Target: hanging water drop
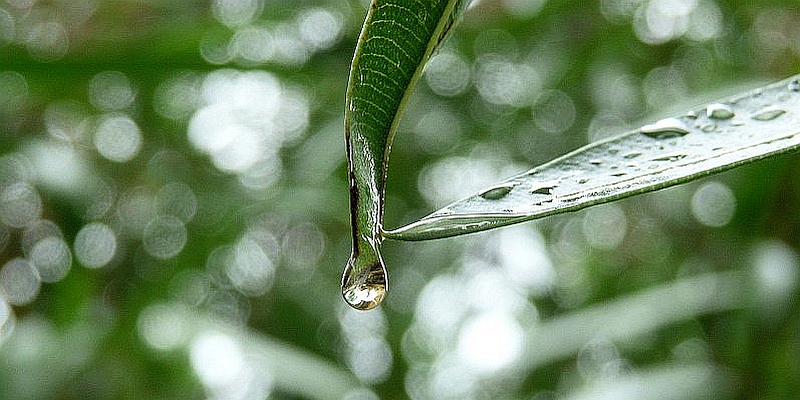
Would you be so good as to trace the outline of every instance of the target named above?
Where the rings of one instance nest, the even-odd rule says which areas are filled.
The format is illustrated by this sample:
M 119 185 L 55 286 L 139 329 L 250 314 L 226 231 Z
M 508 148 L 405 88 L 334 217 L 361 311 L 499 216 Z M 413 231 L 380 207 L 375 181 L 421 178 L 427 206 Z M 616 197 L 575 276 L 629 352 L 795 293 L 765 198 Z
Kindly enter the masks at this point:
M 346 267 L 342 279 L 342 295 L 345 301 L 352 307 L 359 310 L 369 310 L 378 306 L 386 295 L 388 285 L 387 272 L 383 261 L 379 258 L 366 265 L 360 265 L 358 257 L 352 257 Z
M 758 121 L 767 121 L 772 120 L 784 114 L 786 111 L 782 109 L 775 107 L 765 107 L 752 115 L 751 118 Z
M 516 184 L 510 183 L 502 184 L 486 190 L 480 194 L 480 198 L 481 197 L 487 200 L 498 200 L 504 197 L 509 194 L 515 185 Z
M 725 104 L 719 103 L 714 103 L 707 106 L 706 110 L 706 114 L 708 118 L 716 119 L 721 120 L 729 119 L 734 117 L 735 113 L 731 107 Z
M 683 122 L 675 118 L 666 118 L 652 124 L 646 125 L 640 128 L 640 132 L 646 136 L 656 139 L 667 139 L 685 136 L 690 132 L 684 124 Z

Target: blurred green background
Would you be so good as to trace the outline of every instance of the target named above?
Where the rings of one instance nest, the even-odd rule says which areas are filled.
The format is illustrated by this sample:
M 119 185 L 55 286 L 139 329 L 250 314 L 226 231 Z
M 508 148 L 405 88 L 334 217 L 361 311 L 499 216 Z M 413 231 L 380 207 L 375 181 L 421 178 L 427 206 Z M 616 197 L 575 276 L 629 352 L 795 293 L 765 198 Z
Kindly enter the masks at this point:
M 782 156 L 667 190 L 544 220 L 466 237 L 415 243 L 386 242 L 384 255 L 390 272 L 390 295 L 379 310 L 364 313 L 350 310 L 339 297 L 340 272 L 350 252 L 342 115 L 348 67 L 367 3 L 355 0 L 0 0 L 0 398 L 5 399 L 584 399 L 791 399 L 800 392 L 800 313 L 796 310 L 800 216 L 800 156 Z M 385 213 L 388 227 L 404 224 L 484 187 L 590 142 L 800 71 L 800 5 L 796 1 L 662 0 L 482 0 L 473 6 L 440 52 L 430 61 L 403 118 L 392 156 Z

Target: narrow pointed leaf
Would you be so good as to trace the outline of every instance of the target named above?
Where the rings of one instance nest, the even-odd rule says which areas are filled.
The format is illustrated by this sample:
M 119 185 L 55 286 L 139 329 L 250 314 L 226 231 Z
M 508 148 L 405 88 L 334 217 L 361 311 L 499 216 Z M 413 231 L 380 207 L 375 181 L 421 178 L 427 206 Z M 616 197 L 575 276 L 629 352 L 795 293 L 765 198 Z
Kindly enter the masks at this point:
M 554 160 L 511 178 L 480 193 L 456 202 L 415 222 L 385 233 L 388 238 L 403 240 L 422 240 L 448 237 L 482 231 L 616 200 L 679 184 L 778 154 L 796 150 L 800 145 L 800 75 L 788 79 L 676 117 L 665 119 L 610 139 L 590 144 Z
M 343 298 L 353 307 L 364 310 L 376 307 L 385 295 L 387 284 L 387 274 L 380 252 L 385 185 L 391 144 L 403 108 L 426 62 L 450 29 L 467 2 L 460 0 L 372 0 L 354 54 L 346 95 L 345 130 L 349 171 L 353 249 L 342 278 Z

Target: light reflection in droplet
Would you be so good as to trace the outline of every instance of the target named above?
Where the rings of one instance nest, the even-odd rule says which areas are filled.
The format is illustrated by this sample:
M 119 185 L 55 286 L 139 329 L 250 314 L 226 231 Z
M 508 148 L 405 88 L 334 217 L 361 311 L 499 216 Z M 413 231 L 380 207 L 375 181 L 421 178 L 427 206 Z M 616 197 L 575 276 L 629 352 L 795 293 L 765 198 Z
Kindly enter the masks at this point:
M 18 182 L 3 188 L 0 192 L 0 221 L 11 227 L 20 228 L 38 219 L 42 211 L 42 203 L 38 192 L 34 187 L 27 183 L 23 182 Z
M 31 250 L 29 258 L 31 263 L 35 266 L 42 281 L 48 283 L 58 282 L 66 276 L 71 268 L 72 258 L 68 245 L 63 238 L 51 236 L 38 241 Z
M 94 222 L 86 225 L 78 231 L 74 243 L 74 248 L 75 256 L 82 265 L 88 268 L 100 268 L 108 264 L 112 259 L 116 253 L 117 241 L 116 235 L 112 229 L 104 223 L 98 222 Z
M 145 227 L 142 239 L 142 243 L 146 252 L 154 257 L 161 259 L 167 259 L 175 256 L 180 253 L 187 241 L 187 232 L 184 223 L 176 217 L 169 215 L 164 216 L 158 216 Z
M 38 273 L 32 264 L 23 258 L 16 258 L 7 262 L 0 270 L 0 292 L 8 303 L 17 306 L 28 304 L 35 299 L 39 292 L 41 283 Z
M 731 189 L 726 185 L 720 182 L 712 181 L 704 184 L 697 189 L 691 199 L 691 211 L 696 220 L 704 225 L 711 227 L 721 227 L 728 224 L 733 217 L 736 209 L 736 199 Z
M 88 90 L 89 99 L 90 103 L 99 109 L 107 111 L 118 111 L 128 107 L 133 103 L 136 94 L 131 82 L 125 74 L 117 71 L 105 71 L 97 74 L 90 80 Z
M 109 160 L 120 163 L 130 161 L 138 152 L 142 143 L 142 136 L 138 125 L 129 116 L 122 114 L 116 114 L 104 117 L 100 122 L 94 134 L 94 144 L 98 152 L 104 157 Z

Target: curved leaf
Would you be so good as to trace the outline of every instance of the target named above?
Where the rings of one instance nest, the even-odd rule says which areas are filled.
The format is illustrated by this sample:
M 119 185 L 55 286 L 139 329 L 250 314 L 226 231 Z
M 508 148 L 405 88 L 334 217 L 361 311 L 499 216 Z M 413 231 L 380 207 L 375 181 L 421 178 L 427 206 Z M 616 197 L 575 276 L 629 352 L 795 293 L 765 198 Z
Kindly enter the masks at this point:
M 452 26 L 464 3 L 460 0 L 373 0 L 361 31 L 351 68 L 346 100 L 345 125 L 349 171 L 353 249 L 342 278 L 343 297 L 352 306 L 359 309 L 369 309 L 378 305 L 385 294 L 387 283 L 385 267 L 378 248 L 381 239 L 385 184 L 389 153 L 401 112 L 427 60 Z
M 387 238 L 403 240 L 422 240 L 448 237 L 477 232 L 578 209 L 672 186 L 778 154 L 796 150 L 800 145 L 800 75 L 788 79 L 676 117 L 665 119 L 610 139 L 594 143 L 509 179 L 482 192 L 449 205 L 415 222 L 384 233 Z

